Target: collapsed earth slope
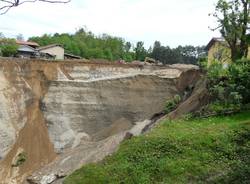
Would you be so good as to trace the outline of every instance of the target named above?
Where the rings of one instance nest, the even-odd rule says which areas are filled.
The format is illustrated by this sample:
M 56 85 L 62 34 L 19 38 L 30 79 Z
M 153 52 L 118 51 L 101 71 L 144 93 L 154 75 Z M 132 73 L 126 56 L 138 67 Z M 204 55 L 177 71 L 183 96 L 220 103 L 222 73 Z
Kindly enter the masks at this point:
M 161 112 L 164 108 L 165 101 L 178 94 L 184 98 L 200 77 L 200 72 L 196 67 L 184 65 L 160 66 L 155 66 L 103 63 L 80 62 L 74 61 L 51 62 L 38 60 L 0 59 L 0 177 L 0 183 L 19 183 L 23 182 L 48 183 L 66 175 L 86 162 L 98 161 L 115 150 L 124 137 L 124 131 L 132 129 L 151 117 L 155 114 Z M 33 176 L 26 180 L 33 172 Z

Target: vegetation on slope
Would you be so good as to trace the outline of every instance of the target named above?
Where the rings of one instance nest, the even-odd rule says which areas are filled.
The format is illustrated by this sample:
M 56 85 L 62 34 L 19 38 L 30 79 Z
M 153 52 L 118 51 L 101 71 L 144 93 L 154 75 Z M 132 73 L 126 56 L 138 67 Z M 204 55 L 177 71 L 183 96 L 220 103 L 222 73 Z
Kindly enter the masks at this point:
M 167 120 L 163 122 L 150 133 L 125 141 L 114 155 L 108 157 L 98 164 L 89 164 L 76 171 L 65 180 L 64 184 L 86 184 L 121 183 L 132 184 L 173 183 L 250 183 L 250 111 L 231 116 L 223 117 L 213 117 L 205 119 L 178 120 L 174 121 Z
M 209 104 L 205 105 L 199 110 L 193 113 L 194 116 L 199 117 L 206 117 L 216 115 L 223 115 L 232 114 L 250 108 L 250 59 L 243 59 L 241 60 L 237 60 L 237 62 L 231 63 L 226 67 L 221 63 L 217 61 L 213 61 L 215 62 L 207 68 L 206 77 L 207 84 L 207 88 L 209 93 Z

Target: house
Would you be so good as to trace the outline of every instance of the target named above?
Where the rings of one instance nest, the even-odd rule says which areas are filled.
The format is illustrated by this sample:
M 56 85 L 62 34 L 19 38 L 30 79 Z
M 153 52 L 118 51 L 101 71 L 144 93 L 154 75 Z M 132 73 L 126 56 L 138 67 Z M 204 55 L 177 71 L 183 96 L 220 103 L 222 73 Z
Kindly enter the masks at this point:
M 17 52 L 18 50 L 17 57 L 26 58 L 30 58 L 35 57 L 37 50 L 36 52 L 36 48 L 40 47 L 39 46 L 37 43 L 33 42 L 28 42 L 24 41 L 16 40 L 16 44 L 19 46 Z
M 208 52 L 208 66 L 212 64 L 213 61 L 219 61 L 226 64 L 231 62 L 231 53 L 230 48 L 228 44 L 225 40 L 226 39 L 220 38 L 212 38 L 205 48 Z M 248 52 L 248 57 L 250 60 L 250 47 L 249 45 Z
M 44 46 L 37 48 L 37 51 L 40 53 L 52 55 L 54 56 L 56 60 L 64 60 L 64 49 L 61 45 L 57 44 L 53 44 L 45 46 Z
M 19 46 L 18 50 L 17 57 L 24 58 L 31 58 L 50 59 L 62 60 L 67 59 L 82 59 L 80 58 L 82 57 L 67 53 L 64 52 L 64 48 L 59 44 L 53 44 L 40 47 L 38 46 L 40 45 L 34 42 L 30 42 L 17 40 L 16 42 Z

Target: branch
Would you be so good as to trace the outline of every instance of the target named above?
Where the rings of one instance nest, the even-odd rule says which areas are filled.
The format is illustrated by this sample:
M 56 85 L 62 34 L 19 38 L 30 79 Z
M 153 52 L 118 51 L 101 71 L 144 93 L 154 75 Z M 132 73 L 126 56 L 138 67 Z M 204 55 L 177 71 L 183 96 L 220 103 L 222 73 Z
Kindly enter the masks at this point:
M 66 0 L 62 1 L 58 0 L 59 1 L 46 0 L 38 0 L 42 2 L 55 3 L 68 3 L 72 0 Z
M 0 9 L 0 10 L 5 9 L 1 14 L 0 12 L 0 15 L 2 15 L 8 12 L 11 7 L 12 9 L 12 6 L 5 6 L 1 8 Z
M 28 0 L 26 1 L 20 2 L 18 5 L 18 6 L 25 3 L 36 2 L 38 0 Z
M 66 4 L 64 3 L 68 3 L 72 0 L 23 0 L 25 1 L 17 0 L 0 0 L 0 15 L 6 14 L 12 7 L 16 7 L 21 5 L 25 3 L 33 3 L 39 1 L 39 2 L 52 3 L 61 3 Z
M 12 4 L 13 2 L 5 0 L 0 0 L 3 2 Z
M 213 28 L 209 27 L 210 30 L 214 31 L 224 26 L 222 25 L 217 26 L 219 27 Z

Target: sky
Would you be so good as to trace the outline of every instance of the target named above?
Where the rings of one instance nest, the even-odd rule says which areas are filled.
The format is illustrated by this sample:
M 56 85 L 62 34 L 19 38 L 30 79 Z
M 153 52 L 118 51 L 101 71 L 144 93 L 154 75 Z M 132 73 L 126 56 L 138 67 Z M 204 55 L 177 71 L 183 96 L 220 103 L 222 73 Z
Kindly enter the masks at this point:
M 67 4 L 54 4 L 38 2 L 34 3 L 26 3 L 18 7 L 13 8 L 5 14 L 0 16 L 0 31 L 7 37 L 15 37 L 20 33 L 27 39 L 32 36 L 40 36 L 45 33 L 49 34 L 60 33 L 73 33 L 79 28 L 84 27 L 95 34 L 100 35 L 104 33 L 124 38 L 127 41 L 134 43 L 138 41 L 143 41 L 146 47 L 152 46 L 155 40 L 160 41 L 163 45 L 167 45 L 173 48 L 179 45 L 206 45 L 212 37 L 217 37 L 221 35 L 217 32 L 212 32 L 209 28 L 216 27 L 216 21 L 213 17 L 209 17 L 208 14 L 214 12 L 215 3 L 219 0 L 73 0 Z

